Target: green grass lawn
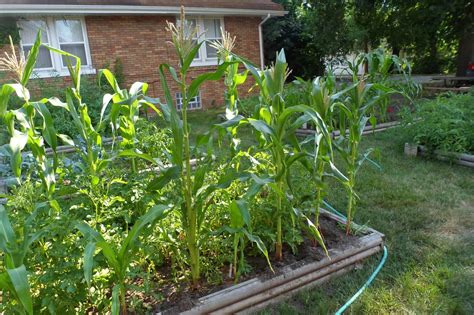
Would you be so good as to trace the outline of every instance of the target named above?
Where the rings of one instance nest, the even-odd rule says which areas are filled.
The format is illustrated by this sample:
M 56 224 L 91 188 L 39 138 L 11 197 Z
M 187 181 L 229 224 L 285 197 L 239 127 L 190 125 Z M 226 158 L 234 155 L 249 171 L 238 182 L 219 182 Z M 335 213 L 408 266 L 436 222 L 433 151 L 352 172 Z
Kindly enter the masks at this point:
M 389 255 L 387 262 L 375 281 L 353 305 L 347 313 L 368 314 L 402 313 L 474 314 L 474 170 L 444 162 L 404 156 L 400 129 L 393 129 L 366 137 L 363 146 L 380 148 L 382 172 L 366 164 L 360 171 L 358 190 L 360 197 L 355 221 L 372 227 L 385 234 Z M 363 285 L 380 260 L 380 255 L 368 260 L 362 267 L 323 285 L 319 288 L 305 291 L 283 303 L 265 310 L 260 314 L 322 314 L 333 313 Z M 218 122 L 217 115 L 223 110 L 211 110 L 191 113 L 190 120 L 194 131 L 204 131 L 213 123 Z M 338 209 L 344 209 L 347 194 L 340 186 L 333 184 L 327 199 Z

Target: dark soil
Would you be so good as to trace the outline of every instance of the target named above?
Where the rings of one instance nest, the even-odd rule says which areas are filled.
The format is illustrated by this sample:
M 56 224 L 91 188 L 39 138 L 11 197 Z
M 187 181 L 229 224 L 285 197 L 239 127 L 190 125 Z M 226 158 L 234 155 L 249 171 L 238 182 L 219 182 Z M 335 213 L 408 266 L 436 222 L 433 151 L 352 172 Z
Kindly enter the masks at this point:
M 272 261 L 272 265 L 275 273 L 272 273 L 269 269 L 266 261 L 262 256 L 246 257 L 247 261 L 252 267 L 252 273 L 244 276 L 240 276 L 239 283 L 257 277 L 261 279 L 267 279 L 283 273 L 283 268 L 290 265 L 293 270 L 310 262 L 318 261 L 326 257 L 323 250 L 318 244 L 316 247 L 311 238 L 307 237 L 303 243 L 299 245 L 296 255 L 293 254 L 290 248 L 283 248 L 283 261 L 278 262 Z M 235 284 L 232 280 L 228 278 L 228 269 L 221 270 L 223 279 L 227 279 L 227 281 L 221 285 L 211 285 L 206 283 L 202 283 L 199 288 L 191 288 L 188 282 L 184 282 L 178 286 L 173 284 L 159 288 L 165 299 L 156 308 L 156 312 L 162 312 L 165 314 L 176 314 L 188 310 L 198 303 L 198 299 L 215 292 L 222 290 Z M 359 237 L 352 235 L 346 236 L 343 229 L 338 222 L 336 222 L 324 214 L 321 214 L 320 221 L 320 226 L 328 251 L 335 249 L 343 250 L 343 249 L 357 244 Z

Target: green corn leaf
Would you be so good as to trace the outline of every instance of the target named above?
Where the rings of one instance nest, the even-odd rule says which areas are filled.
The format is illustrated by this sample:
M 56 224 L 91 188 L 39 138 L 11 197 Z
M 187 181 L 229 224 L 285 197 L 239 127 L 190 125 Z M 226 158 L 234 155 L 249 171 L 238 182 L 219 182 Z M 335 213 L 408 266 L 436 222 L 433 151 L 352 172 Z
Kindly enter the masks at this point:
M 38 31 L 34 45 L 33 45 L 28 54 L 28 55 L 25 66 L 22 76 L 21 81 L 21 85 L 26 86 L 30 78 L 35 66 L 39 52 L 41 44 L 41 31 Z
M 186 73 L 199 52 L 200 47 L 204 44 L 204 41 L 202 41 L 196 44 L 187 56 L 181 56 L 183 59 L 181 70 L 182 73 Z
M 258 120 L 250 118 L 249 117 L 248 121 L 252 127 L 253 127 L 258 131 L 266 135 L 269 135 L 273 137 L 276 135 L 272 127 L 265 122 L 261 120 Z
M 39 114 L 40 114 L 43 119 L 43 123 L 42 130 L 44 138 L 49 145 L 55 151 L 57 147 L 57 133 L 54 127 L 54 125 L 52 117 L 50 112 L 44 103 L 38 102 L 34 103 L 32 103 L 35 108 Z
M 55 97 L 52 97 L 47 100 L 50 104 L 56 107 L 60 107 L 65 109 L 69 111 L 69 109 L 66 103 L 63 103 L 62 101 Z
M 91 239 L 97 242 L 101 242 L 99 241 L 105 242 L 105 240 L 97 231 L 92 228 L 85 222 L 77 222 L 75 225 L 76 228 L 83 234 L 86 239 Z
M 160 174 L 149 183 L 147 187 L 147 191 L 158 191 L 162 189 L 164 187 L 171 181 L 180 177 L 180 169 L 177 165 L 172 167 L 168 168 L 160 172 Z
M 91 286 L 92 274 L 94 255 L 96 247 L 96 243 L 94 242 L 89 242 L 85 249 L 83 259 L 83 266 L 84 276 L 88 286 Z
M 257 245 L 257 247 L 261 253 L 265 256 L 267 263 L 272 272 L 274 272 L 273 268 L 270 261 L 267 248 L 266 247 L 262 240 L 257 236 L 253 235 L 250 233 L 245 229 L 242 229 L 243 232 L 249 240 Z
M 322 236 L 318 229 L 312 222 L 309 218 L 303 215 L 302 215 L 305 219 L 308 225 L 309 229 L 309 230 L 313 236 L 318 242 L 324 251 L 327 257 L 329 257 L 329 253 L 328 252 Z
M 97 78 L 100 86 L 101 80 L 101 78 L 104 76 L 112 88 L 114 92 L 120 94 L 122 91 L 119 86 L 117 81 L 114 75 L 110 70 L 106 69 L 100 69 Z
M 15 88 L 10 84 L 3 84 L 0 89 L 0 118 L 4 116 L 6 114 L 11 94 L 15 91 Z
M 15 130 L 13 136 L 11 137 L 9 147 L 11 151 L 11 161 L 10 161 L 13 172 L 17 178 L 21 178 L 21 172 L 22 156 L 21 152 L 27 144 L 28 139 L 28 135 Z
M 69 58 L 67 59 L 68 63 L 67 67 L 69 71 L 71 77 L 75 88 L 79 93 L 80 89 L 81 67 L 81 62 L 80 58 L 70 53 L 45 44 L 42 44 L 51 51 L 67 57 L 73 58 L 76 62 L 76 64 L 75 68 L 72 67 L 70 63 L 70 59 Z
M 126 157 L 139 158 L 143 159 L 154 164 L 158 164 L 157 163 L 153 158 L 153 157 L 148 154 L 140 152 L 138 149 L 132 150 L 134 149 L 129 149 L 118 152 L 120 153 L 117 155 L 121 157 Z
M 214 72 L 206 73 L 200 75 L 195 78 L 191 83 L 188 88 L 188 99 L 191 99 L 197 95 L 198 95 L 200 86 L 205 82 L 208 81 L 215 81 L 221 79 L 225 72 L 230 63 L 225 62 L 227 63 L 224 63 L 220 64 Z
M 117 275 L 121 275 L 122 273 L 122 262 L 118 256 L 117 253 L 111 244 L 110 244 L 105 241 L 100 241 L 96 243 L 96 247 L 102 250 L 102 253 L 107 260 L 109 267 L 112 268 Z
M 113 97 L 113 95 L 111 94 L 105 94 L 103 97 L 101 111 L 100 115 L 99 126 L 101 126 L 103 122 L 105 113 Z
M 7 269 L 8 274 L 11 282 L 16 294 L 24 309 L 28 314 L 33 315 L 33 307 L 32 298 L 30 290 L 30 284 L 29 286 L 27 271 L 24 265 L 18 267 L 13 269 Z
M 229 204 L 230 220 L 230 227 L 234 229 L 239 229 L 243 227 L 245 223 L 244 221 L 243 214 L 238 205 L 236 201 L 232 201 L 230 205 Z
M 111 312 L 112 315 L 120 315 L 120 284 L 119 286 L 118 284 L 113 287 L 112 293 Z
M 156 220 L 161 219 L 165 216 L 165 211 L 169 209 L 171 206 L 163 205 L 155 205 L 148 210 L 144 215 L 139 218 L 130 231 L 127 236 L 123 243 L 118 256 L 120 261 L 124 261 L 131 258 L 130 251 L 134 250 L 135 243 L 141 233 L 146 226 L 150 224 Z M 126 268 L 125 264 L 122 264 L 122 268 Z
M 7 214 L 5 207 L 2 205 L 0 205 L 0 248 L 3 252 L 8 253 L 10 252 L 10 246 L 14 245 L 16 241 L 16 236 L 14 231 Z

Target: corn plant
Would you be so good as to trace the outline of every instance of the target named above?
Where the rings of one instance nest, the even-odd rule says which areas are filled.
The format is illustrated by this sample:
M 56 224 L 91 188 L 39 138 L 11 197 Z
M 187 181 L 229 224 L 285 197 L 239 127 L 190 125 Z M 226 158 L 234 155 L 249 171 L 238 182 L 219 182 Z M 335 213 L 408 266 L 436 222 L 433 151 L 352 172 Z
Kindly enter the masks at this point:
M 107 108 L 114 95 L 105 95 L 101 111 L 101 117 L 98 125 L 94 127 L 90 116 L 89 116 L 87 104 L 83 103 L 81 93 L 81 62 L 80 58 L 69 53 L 49 46 L 45 46 L 51 51 L 67 57 L 68 65 L 67 65 L 72 81 L 73 86 L 66 89 L 66 102 L 64 103 L 56 98 L 49 99 L 49 103 L 55 106 L 61 107 L 68 111 L 79 133 L 79 137 L 73 140 L 65 136 L 61 138 L 71 145 L 75 146 L 83 162 L 83 166 L 93 183 L 99 182 L 99 176 L 111 160 L 117 157 L 142 158 L 152 163 L 156 163 L 151 157 L 138 151 L 127 149 L 122 150 L 115 156 L 109 155 L 103 146 L 101 132 L 104 128 L 105 124 L 104 115 Z M 133 93 L 133 97 L 139 97 L 145 88 L 143 84 L 136 84 Z M 133 106 L 129 106 L 130 119 L 134 120 L 138 114 Z M 132 135 L 127 137 L 131 142 L 134 135 L 134 126 L 126 126 L 133 129 Z M 113 81 L 114 87 L 119 93 L 119 89 L 115 79 Z M 115 107 L 112 111 L 114 114 L 113 118 L 117 119 Z M 75 66 L 71 66 L 71 60 L 74 60 Z M 121 95 L 127 95 L 123 91 Z M 130 101 L 128 98 L 124 102 Z M 108 70 L 103 72 L 110 73 Z M 122 96 L 116 96 L 117 99 Z M 124 135 L 126 131 L 124 128 Z M 150 105 L 147 101 L 147 105 Z
M 23 223 L 20 229 L 16 232 L 9 219 L 7 212 L 4 206 L 0 204 L 0 249 L 4 257 L 3 265 L 5 270 L 0 272 L 0 289 L 11 294 L 8 296 L 3 296 L 4 300 L 16 301 L 17 303 L 9 304 L 21 314 L 33 314 L 33 303 L 28 276 L 28 272 L 25 266 L 25 258 L 32 244 L 42 237 L 44 231 L 31 232 L 31 223 L 35 218 L 39 210 L 47 206 L 47 202 L 41 204 L 36 204 L 34 211 Z M 57 203 L 53 201 L 50 204 L 56 207 Z
M 372 124 L 376 124 L 374 113 L 377 109 L 383 108 L 389 95 L 398 92 L 384 84 L 367 82 L 367 76 L 358 77 L 357 72 L 360 64 L 364 58 L 370 58 L 371 54 L 368 54 L 353 63 L 348 63 L 352 73 L 352 84 L 341 95 L 340 102 L 335 103 L 334 107 L 339 111 L 339 126 L 340 136 L 334 143 L 347 167 L 347 177 L 346 186 L 349 194 L 347 209 L 346 235 L 350 233 L 350 229 L 356 209 L 356 201 L 358 197 L 355 192 L 356 178 L 357 173 L 364 162 L 368 161 L 379 167 L 370 157 L 374 149 L 370 148 L 363 154 L 360 153 L 359 148 L 361 142 L 364 129 L 370 120 Z
M 165 216 L 169 206 L 159 205 L 155 205 L 136 221 L 133 227 L 128 233 L 127 237 L 123 240 L 119 249 L 114 246 L 114 244 L 107 242 L 103 236 L 85 222 L 80 222 L 75 225 L 88 241 L 84 254 L 83 264 L 84 276 L 89 286 L 91 285 L 94 261 L 94 257 L 97 249 L 103 253 L 109 268 L 113 271 L 114 279 L 114 286 L 112 290 L 111 314 L 120 314 L 120 308 L 122 314 L 127 314 L 127 308 L 125 299 L 127 287 L 128 270 L 136 252 L 139 246 L 138 239 L 141 235 L 149 236 L 152 232 L 148 227 Z
M 306 101 L 308 105 L 317 112 L 327 127 L 329 132 L 333 131 L 333 113 L 332 108 L 337 98 L 335 95 L 336 85 L 335 78 L 330 72 L 327 77 L 318 77 L 312 81 L 305 81 L 299 78 L 295 83 L 303 85 L 305 91 Z M 319 219 L 320 209 L 325 191 L 324 175 L 328 165 L 333 158 L 332 153 L 332 148 L 328 142 L 321 139 L 320 132 L 316 126 L 316 135 L 314 139 L 312 147 L 312 157 L 310 171 L 314 180 L 316 193 L 313 206 L 315 212 L 313 222 L 315 226 L 319 229 Z
M 260 71 L 247 60 L 240 58 L 255 80 L 257 85 L 260 89 L 260 108 L 257 118 L 250 118 L 242 121 L 250 124 L 256 131 L 259 136 L 261 146 L 270 152 L 272 160 L 272 166 L 269 172 L 274 181 L 270 186 L 274 192 L 275 200 L 276 239 L 275 254 L 277 260 L 282 260 L 282 218 L 292 214 L 285 202 L 290 182 L 290 168 L 293 163 L 306 159 L 307 155 L 301 147 L 295 133 L 296 129 L 306 122 L 311 121 L 317 128 L 317 137 L 330 144 L 331 138 L 327 128 L 320 115 L 313 109 L 307 105 L 297 105 L 286 108 L 284 93 L 284 87 L 288 72 L 284 51 L 282 50 L 277 56 L 275 64 L 271 68 Z M 322 247 L 326 249 L 321 235 L 314 225 L 310 224 L 311 231 Z
M 140 111 L 142 107 L 147 107 L 152 109 L 158 114 L 162 113 L 149 101 L 154 101 L 146 96 L 148 89 L 148 84 L 141 82 L 135 82 L 128 91 L 120 88 L 114 74 L 110 71 L 106 69 L 100 71 L 99 76 L 99 83 L 101 77 L 104 76 L 114 92 L 114 94 L 108 94 L 104 95 L 102 114 L 104 113 L 109 103 L 112 102 L 110 113 L 107 120 L 110 120 L 114 137 L 118 132 L 122 138 L 120 143 L 121 153 L 122 156 L 131 154 L 131 166 L 133 173 L 137 172 L 136 158 L 133 153 L 138 151 L 136 147 L 137 143 L 136 124 L 139 118 Z
M 51 114 L 47 106 L 48 99 L 42 99 L 38 101 L 32 101 L 27 87 L 30 77 L 35 66 L 41 43 L 41 32 L 38 32 L 36 40 L 30 51 L 26 61 L 23 56 L 17 57 L 13 44 L 11 43 L 12 55 L 6 54 L 6 57 L 0 59 L 0 64 L 1 70 L 11 71 L 15 73 L 16 77 L 16 83 L 10 84 L 3 84 L 0 91 L 0 118 L 5 124 L 10 135 L 10 143 L 3 149 L 10 157 L 12 170 L 19 183 L 21 179 L 22 152 L 27 145 L 35 159 L 37 170 L 45 191 L 50 198 L 55 190 L 55 173 L 58 166 L 58 162 L 56 151 L 59 136 L 61 138 L 65 137 L 56 133 Z M 8 108 L 9 101 L 14 92 L 23 103 L 20 109 L 14 110 Z M 46 143 L 53 150 L 53 160 L 47 158 L 45 148 Z M 40 118 L 40 125 L 37 125 L 38 117 Z
M 191 158 L 200 154 L 196 147 L 193 149 L 190 144 L 190 138 L 191 132 L 188 124 L 187 111 L 190 100 L 198 94 L 200 86 L 206 81 L 221 79 L 229 63 L 224 63 L 218 66 L 215 72 L 202 74 L 189 82 L 188 72 L 192 62 L 195 58 L 203 42 L 196 44 L 193 39 L 197 31 L 186 22 L 184 11 L 182 7 L 179 26 L 169 23 L 167 28 L 172 37 L 172 43 L 175 48 L 178 58 L 179 66 L 177 70 L 168 64 L 161 64 L 160 69 L 160 76 L 166 101 L 166 104 L 160 104 L 165 119 L 169 124 L 173 135 L 173 139 L 170 151 L 170 162 L 171 166 L 158 177 L 152 186 L 157 189 L 167 182 L 174 179 L 178 180 L 181 191 L 182 203 L 180 207 L 183 227 L 185 231 L 185 239 L 189 254 L 189 262 L 193 284 L 197 286 L 200 276 L 200 254 L 199 247 L 200 231 L 212 194 L 218 189 L 220 185 L 204 185 L 204 178 L 212 161 L 205 161 L 201 159 L 199 164 L 194 172 L 191 166 Z M 167 80 L 166 71 L 170 74 L 172 79 L 177 85 L 182 96 L 181 118 L 176 110 Z M 198 137 L 197 144 L 211 144 L 213 135 L 209 133 L 202 137 Z M 210 152 L 202 158 L 212 158 L 212 148 L 208 145 Z

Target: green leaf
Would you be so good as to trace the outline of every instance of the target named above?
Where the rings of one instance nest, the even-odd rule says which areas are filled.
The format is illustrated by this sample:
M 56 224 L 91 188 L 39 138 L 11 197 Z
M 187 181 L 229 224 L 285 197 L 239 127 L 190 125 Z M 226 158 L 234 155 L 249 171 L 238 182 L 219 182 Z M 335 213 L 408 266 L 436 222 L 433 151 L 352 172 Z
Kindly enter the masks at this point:
M 154 164 L 158 163 L 153 159 L 153 157 L 148 154 L 143 153 L 136 149 L 135 150 L 131 149 L 127 149 L 119 152 L 118 156 L 123 157 L 125 157 L 140 158 L 152 163 Z
M 122 264 L 122 268 L 126 268 L 125 264 L 123 264 L 126 258 L 126 257 L 130 260 L 131 256 L 129 252 L 134 250 L 135 243 L 140 234 L 146 226 L 150 224 L 156 220 L 161 219 L 165 216 L 165 211 L 169 209 L 171 206 L 163 205 L 155 205 L 148 210 L 144 215 L 139 218 L 130 231 L 123 243 L 120 250 L 118 257 Z
M 158 191 L 160 190 L 171 181 L 180 177 L 180 169 L 178 166 L 174 166 L 166 169 L 160 172 L 160 174 L 149 183 L 147 187 L 147 191 Z
M 11 282 L 15 290 L 15 292 L 23 307 L 28 314 L 33 314 L 33 307 L 32 298 L 30 290 L 30 286 L 28 281 L 28 277 L 26 269 L 24 265 L 18 267 L 13 269 L 7 269 L 8 274 Z
M 84 276 L 88 286 L 91 286 L 92 274 L 94 255 L 96 247 L 96 243 L 94 242 L 89 242 L 85 249 L 83 259 L 83 264 Z
M 25 147 L 28 140 L 28 135 L 19 131 L 15 130 L 13 135 L 10 139 L 10 143 L 9 147 L 12 154 L 10 162 L 11 167 L 13 172 L 17 178 L 21 178 L 21 165 L 22 159 L 21 152 Z
M 57 133 L 54 127 L 54 124 L 53 119 L 50 112 L 44 103 L 40 102 L 35 102 L 37 103 L 32 103 L 35 108 L 41 116 L 43 119 L 43 123 L 42 130 L 44 138 L 51 148 L 55 151 L 57 147 Z
M 106 76 L 105 77 L 109 84 L 112 88 L 115 93 L 120 93 L 122 92 L 114 75 L 110 70 L 106 69 L 103 69 L 99 70 L 98 78 L 99 86 L 101 81 L 102 76 Z
M 198 95 L 199 89 L 202 84 L 207 81 L 215 81 L 221 79 L 229 65 L 234 63 L 235 62 L 230 63 L 226 62 L 221 64 L 220 64 L 214 72 L 206 73 L 200 75 L 193 80 L 189 86 L 188 91 L 188 96 L 187 94 L 188 99 L 191 99 L 197 95 Z
M 10 246 L 14 245 L 16 241 L 15 242 L 16 237 L 14 231 L 7 214 L 5 207 L 2 205 L 0 205 L 0 249 L 6 253 L 9 253 L 9 250 Z
M 0 89 L 0 118 L 2 118 L 6 113 L 11 94 L 16 90 L 9 84 L 3 84 Z
M 192 63 L 196 57 L 198 53 L 201 46 L 203 45 L 204 41 L 202 41 L 196 44 L 193 48 L 188 54 L 187 56 L 182 56 L 180 57 L 184 58 L 183 63 L 181 69 L 182 72 L 186 72 L 189 68 Z M 177 79 L 174 80 L 178 81 Z
M 28 54 L 24 70 L 22 76 L 21 81 L 21 85 L 26 86 L 30 78 L 35 66 L 39 52 L 39 51 L 41 44 L 41 29 L 37 34 L 35 42 Z
M 312 222 L 309 218 L 303 215 L 302 215 L 306 220 L 309 230 L 313 236 L 318 242 L 323 249 L 328 258 L 329 257 L 329 253 L 328 252 L 325 244 L 321 234 L 319 231 L 319 230 Z
M 264 134 L 272 136 L 275 136 L 275 133 L 271 126 L 270 126 L 265 122 L 261 120 L 258 120 L 250 118 L 249 117 L 248 121 L 256 130 Z
M 232 201 L 229 207 L 230 213 L 230 227 L 236 229 L 242 228 L 245 225 L 242 213 L 236 201 Z
M 270 262 L 270 261 L 267 248 L 266 247 L 262 240 L 257 236 L 253 235 L 250 233 L 245 229 L 243 229 L 243 232 L 251 242 L 255 243 L 260 252 L 265 256 L 267 263 L 272 272 L 274 272 L 274 271 Z
M 120 285 L 118 284 L 113 287 L 112 294 L 111 313 L 113 315 L 120 315 Z

